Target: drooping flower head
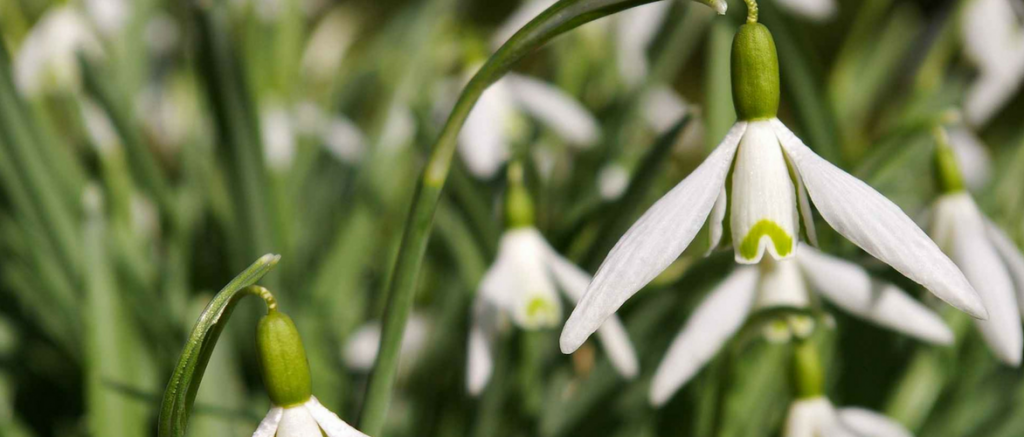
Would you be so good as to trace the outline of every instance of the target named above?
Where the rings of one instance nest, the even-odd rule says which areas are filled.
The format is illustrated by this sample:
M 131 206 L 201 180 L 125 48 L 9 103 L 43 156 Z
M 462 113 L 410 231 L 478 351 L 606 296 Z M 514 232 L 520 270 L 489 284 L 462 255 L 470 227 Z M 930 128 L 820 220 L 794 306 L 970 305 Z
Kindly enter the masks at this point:
M 899 207 L 861 181 L 817 156 L 776 117 L 779 104 L 779 71 L 775 46 L 769 30 L 753 19 L 738 30 L 733 43 L 731 68 L 734 105 L 739 119 L 723 141 L 698 168 L 650 208 L 617 243 L 599 269 L 584 296 L 566 324 L 561 337 L 562 351 L 570 354 L 629 298 L 667 267 L 688 247 L 706 220 L 709 224 L 711 248 L 716 247 L 722 239 L 724 219 L 729 215 L 736 262 L 743 264 L 757 264 L 766 254 L 776 260 L 792 258 L 801 235 L 816 245 L 811 208 L 812 201 L 825 221 L 847 239 L 954 306 L 976 317 L 986 317 L 985 306 L 958 268 Z M 731 200 L 726 188 L 731 183 Z

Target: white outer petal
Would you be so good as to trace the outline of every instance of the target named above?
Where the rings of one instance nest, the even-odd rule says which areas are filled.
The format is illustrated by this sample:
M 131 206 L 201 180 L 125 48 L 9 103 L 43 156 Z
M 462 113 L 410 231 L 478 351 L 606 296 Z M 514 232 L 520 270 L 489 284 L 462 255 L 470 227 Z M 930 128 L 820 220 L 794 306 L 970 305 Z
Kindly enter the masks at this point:
M 758 272 L 755 267 L 741 266 L 732 273 L 708 295 L 706 299 L 694 310 L 684 327 L 676 337 L 661 362 L 652 380 L 649 399 L 652 405 L 657 406 L 663 405 L 677 390 L 687 382 L 711 359 L 744 323 L 753 305 Z
M 723 186 L 739 141 L 747 125 L 741 121 L 735 125 L 720 145 L 696 170 L 651 207 L 626 233 L 609 253 L 586 292 L 567 322 L 560 337 L 560 347 L 563 353 L 571 353 L 630 297 L 652 280 L 682 253 L 700 230 Z
M 755 308 L 762 309 L 781 307 L 806 308 L 810 301 L 808 292 L 798 264 L 795 260 L 791 259 L 776 261 L 766 257 L 757 267 L 760 273 L 755 304 Z
M 986 221 L 987 234 L 991 242 L 1006 264 L 1008 270 L 1013 278 L 1017 294 L 1017 299 L 1021 314 L 1024 314 L 1024 256 L 1008 235 L 1007 235 L 996 225 L 990 221 Z
M 642 99 L 641 105 L 645 121 L 658 134 L 666 132 L 677 124 L 688 111 L 687 103 L 674 89 L 665 85 L 658 85 L 649 90 Z M 664 4 L 668 6 L 669 2 L 660 2 L 655 4 Z
M 941 299 L 977 318 L 986 318 L 987 312 L 980 298 L 957 267 L 900 208 L 865 183 L 848 174 L 815 154 L 780 121 L 774 118 L 773 123 L 782 145 L 799 172 L 815 205 L 824 219 L 839 233 L 870 254 L 926 288 Z
M 984 187 L 991 178 L 992 167 L 991 158 L 982 140 L 966 127 L 960 126 L 947 129 L 949 141 L 956 158 L 958 166 L 966 184 L 971 190 L 978 190 Z
M 943 195 L 936 203 L 936 216 L 949 215 L 954 225 L 950 255 L 978 292 L 989 313 L 989 319 L 975 322 L 985 340 L 998 358 L 1006 364 L 1016 366 L 1020 364 L 1024 345 L 1024 337 L 1012 280 L 1005 266 L 988 238 L 983 217 L 971 197 L 965 191 L 958 194 Z
M 616 48 L 618 69 L 620 74 L 626 83 L 631 86 L 638 85 L 648 74 L 648 62 L 647 53 L 649 46 L 661 27 L 672 4 L 671 2 L 655 2 L 624 11 L 618 15 L 616 23 Z
M 309 413 L 316 421 L 324 432 L 329 437 L 368 437 L 363 433 L 346 423 L 335 414 L 322 405 L 315 397 L 311 397 L 309 401 L 305 404 L 305 408 L 308 409 Z
M 844 426 L 857 434 L 857 435 L 875 437 L 913 437 L 913 434 L 897 422 L 881 414 L 868 410 L 860 408 L 842 408 L 838 410 L 838 416 L 840 421 Z
M 467 391 L 472 396 L 478 396 L 486 386 L 493 372 L 494 365 L 491 348 L 492 339 L 496 335 L 498 314 L 495 308 L 487 304 L 481 296 L 477 296 L 474 304 L 468 343 L 467 364 Z
M 277 437 L 321 437 L 320 426 L 311 414 L 305 404 L 296 407 L 284 408 L 278 430 Z
M 537 229 L 531 227 L 506 231 L 501 240 L 496 264 L 504 264 L 509 266 L 511 274 L 508 278 L 511 293 L 510 306 L 506 307 L 515 323 L 521 328 L 536 329 L 557 325 L 562 319 L 562 304 L 557 294 L 553 278 L 549 273 L 545 255 L 549 247 Z M 542 312 L 534 312 L 533 304 L 540 300 L 545 306 L 541 308 Z
M 538 16 L 545 10 L 556 3 L 557 0 L 524 0 L 521 6 L 515 11 L 510 16 L 498 29 L 491 40 L 493 48 L 497 49 L 516 33 L 521 28 Z
M 806 245 L 800 245 L 796 259 L 799 263 L 806 278 L 815 289 L 828 300 L 844 310 L 878 324 L 935 344 L 948 345 L 954 341 L 954 334 L 938 315 L 894 285 L 874 281 L 862 267 L 854 263 L 822 253 Z
M 252 435 L 252 437 L 274 437 L 277 432 L 279 424 L 281 420 L 283 412 L 283 408 L 275 406 L 273 406 L 259 425 Z
M 835 427 L 836 415 L 834 408 L 826 398 L 822 397 L 796 400 L 790 405 L 782 435 L 784 437 L 832 437 L 825 433 Z
M 598 177 L 598 190 L 602 198 L 607 201 L 618 199 L 625 191 L 628 187 L 631 175 L 628 169 L 626 169 L 622 164 L 615 163 L 604 166 L 600 171 Z
M 718 198 L 715 202 L 708 222 L 709 232 L 709 246 L 705 256 L 710 255 L 713 251 L 717 249 L 721 242 L 724 231 L 723 222 L 727 212 L 728 204 L 727 189 L 723 184 Z
M 744 264 L 755 264 L 760 261 L 766 249 L 775 260 L 792 257 L 799 237 L 799 225 L 796 202 L 796 189 L 791 180 L 785 158 L 776 133 L 769 121 L 755 121 L 750 123 L 739 145 L 732 177 L 732 191 L 731 228 L 736 262 Z M 769 235 L 763 235 L 758 239 L 756 251 L 749 258 L 741 254 L 741 246 L 756 224 L 766 221 L 777 225 L 790 239 L 789 244 L 778 248 Z
M 489 178 L 493 176 L 504 162 L 508 159 L 509 147 L 505 138 L 504 124 L 512 115 L 513 107 L 504 81 L 498 81 L 487 89 L 471 111 L 459 136 L 458 147 L 462 158 L 471 172 L 476 176 L 482 178 Z
M 601 326 L 597 331 L 598 337 L 613 366 L 620 374 L 628 379 L 634 378 L 639 370 L 639 365 L 635 350 L 621 321 L 617 316 L 612 315 Z M 585 292 L 592 278 L 589 274 L 568 260 L 564 258 L 546 243 L 548 264 L 555 279 L 570 300 L 577 303 Z
M 360 128 L 348 118 L 343 116 L 336 116 L 324 125 L 321 135 L 321 140 L 333 157 L 342 162 L 349 163 L 355 163 L 359 161 L 365 153 L 368 141 Z
M 582 146 L 590 146 L 597 142 L 600 136 L 600 129 L 597 121 L 591 113 L 579 102 L 564 91 L 555 86 L 527 76 L 515 74 L 510 74 L 503 78 L 509 88 L 511 98 L 518 106 L 573 145 Z
M 836 13 L 838 8 L 836 4 L 835 0 L 776 0 L 776 3 L 790 11 L 816 21 L 826 21 L 833 17 Z
M 1021 78 L 1019 73 L 1015 72 L 1008 73 L 1002 72 L 983 72 L 980 75 L 968 89 L 964 101 L 964 110 L 968 122 L 975 126 L 984 126 L 1010 99 L 1020 87 Z

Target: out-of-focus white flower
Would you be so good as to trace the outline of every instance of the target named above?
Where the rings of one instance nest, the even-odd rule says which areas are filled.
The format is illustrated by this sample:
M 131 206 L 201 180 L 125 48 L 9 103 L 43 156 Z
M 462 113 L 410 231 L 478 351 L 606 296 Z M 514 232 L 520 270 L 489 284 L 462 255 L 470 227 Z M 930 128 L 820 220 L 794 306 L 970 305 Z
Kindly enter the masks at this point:
M 165 55 L 171 52 L 180 43 L 181 35 L 177 22 L 169 15 L 161 12 L 154 15 L 146 24 L 144 34 L 144 38 L 147 46 L 155 55 Z
M 641 105 L 644 119 L 651 128 L 658 134 L 666 132 L 678 123 L 688 111 L 688 106 L 685 100 L 673 89 L 664 85 L 652 87 L 644 96 Z
M 86 131 L 91 143 L 101 155 L 108 155 L 117 151 L 121 148 L 121 141 L 119 136 L 111 121 L 105 111 L 99 107 L 91 99 L 82 99 L 80 105 L 82 117 Z
M 285 107 L 275 104 L 267 104 L 260 110 L 260 126 L 265 158 L 269 168 L 277 172 L 284 172 L 291 168 L 294 158 L 296 149 L 295 140 L 295 132 L 289 112 Z
M 601 197 L 605 200 L 614 200 L 620 197 L 628 187 L 630 179 L 630 172 L 623 164 L 614 163 L 605 166 L 599 173 L 598 178 L 598 186 Z
M 967 192 L 962 190 L 941 195 L 933 206 L 931 235 L 961 269 L 980 296 L 989 313 L 988 320 L 976 320 L 975 324 L 997 358 L 1009 365 L 1018 366 L 1021 362 L 1024 339 L 1020 318 L 1022 313 L 1018 297 L 1024 298 L 1024 258 L 997 226 L 988 221 Z
M 366 372 L 372 369 L 379 349 L 381 333 L 381 325 L 377 320 L 363 324 L 355 333 L 350 336 L 343 353 L 344 360 L 348 367 L 355 370 Z M 415 366 L 424 350 L 431 327 L 429 320 L 414 312 L 407 321 L 400 348 L 402 359 L 400 365 L 400 373 L 405 374 Z
M 980 190 L 990 181 L 992 170 L 991 158 L 987 149 L 981 139 L 969 128 L 961 124 L 951 127 L 946 130 L 948 134 L 948 142 L 955 155 L 966 186 L 972 190 Z
M 794 401 L 790 406 L 782 436 L 787 437 L 909 437 L 913 435 L 897 422 L 883 415 L 861 408 L 842 408 L 837 410 L 826 397 L 814 397 Z
M 357 21 L 350 11 L 342 6 L 334 8 L 322 18 L 310 37 L 302 56 L 301 68 L 304 75 L 316 81 L 327 81 L 337 74 L 344 58 L 355 39 L 359 28 Z
M 407 104 L 400 102 L 393 102 L 389 108 L 384 129 L 378 141 L 380 150 L 387 152 L 393 152 L 404 148 L 411 143 L 416 132 L 416 119 L 411 109 Z
M 321 437 L 325 435 L 329 437 L 366 437 L 366 435 L 360 432 L 343 421 L 335 414 L 322 405 L 316 398 L 311 396 L 308 401 L 301 405 L 287 407 L 273 406 L 254 432 L 252 437 Z
M 795 14 L 800 15 L 815 21 L 825 21 L 835 17 L 838 8 L 835 0 L 776 0 L 777 4 L 787 10 Z
M 636 7 L 618 14 L 616 18 L 616 49 L 618 72 L 627 85 L 632 86 L 638 85 L 648 74 L 648 59 L 647 55 L 649 47 L 665 20 L 672 5 L 672 2 L 660 1 Z
M 165 84 L 153 84 L 145 88 L 139 95 L 135 104 L 136 109 L 147 132 L 161 146 L 172 149 L 179 147 L 200 130 L 201 120 L 196 116 L 198 104 L 195 100 L 196 96 L 184 81 L 172 81 Z
M 909 296 L 895 285 L 874 280 L 864 269 L 857 264 L 827 255 L 807 245 L 800 245 L 797 256 L 792 260 L 775 261 L 767 257 L 757 266 L 742 266 L 729 275 L 695 310 L 668 350 L 653 379 L 650 395 L 652 405 L 661 405 L 710 361 L 743 324 L 752 312 L 770 308 L 807 308 L 811 301 L 811 289 L 839 308 L 868 321 L 931 343 L 945 345 L 953 342 L 953 334 L 938 315 Z M 785 342 L 794 336 L 804 338 L 813 331 L 813 319 L 806 316 L 791 316 L 786 320 L 768 324 L 765 331 L 766 339 L 773 342 Z
M 975 317 L 985 317 L 986 311 L 980 298 L 957 267 L 901 209 L 869 186 L 816 155 L 778 119 L 737 122 L 721 144 L 698 168 L 653 206 L 632 226 L 611 251 L 596 274 L 585 295 L 565 325 L 560 341 L 563 353 L 571 353 L 629 298 L 666 268 L 688 247 L 704 223 L 708 220 L 712 248 L 720 244 L 725 216 L 731 213 L 731 228 L 736 261 L 742 264 L 759 263 L 766 250 L 776 261 L 793 256 L 800 234 L 800 222 L 804 224 L 809 241 L 815 242 L 810 206 L 812 200 L 824 219 L 839 233 L 867 252 L 923 286 L 943 300 Z M 732 208 L 727 208 L 726 178 L 732 169 Z
M 600 129 L 593 115 L 575 99 L 556 87 L 523 75 L 509 74 L 488 88 L 472 110 L 459 136 L 459 149 L 462 157 L 473 174 L 482 178 L 492 177 L 509 156 L 509 139 L 521 136 L 522 125 L 517 118 L 520 110 L 534 118 L 572 145 L 587 147 L 597 142 L 600 136 Z
M 109 37 L 116 36 L 123 28 L 132 11 L 130 6 L 126 0 L 85 0 L 85 9 L 100 30 Z
M 474 395 L 481 393 L 490 379 L 493 369 L 492 342 L 509 317 L 515 325 L 524 329 L 538 329 L 556 326 L 561 320 L 561 302 L 555 288 L 562 290 L 568 298 L 574 301 L 579 299 L 591 279 L 587 273 L 564 258 L 550 246 L 537 229 L 530 227 L 523 227 L 506 231 L 501 240 L 497 257 L 480 284 L 474 304 L 469 343 L 467 382 L 468 391 Z M 598 334 L 613 366 L 625 377 L 632 378 L 638 371 L 637 358 L 624 327 L 618 318 L 612 317 L 599 327 Z
M 964 46 L 967 54 L 977 64 L 979 76 L 967 92 L 964 105 L 968 121 L 975 126 L 984 125 L 996 112 L 1000 110 L 1019 89 L 1024 75 L 1024 31 L 1021 27 L 1021 21 L 1011 4 L 1011 0 L 973 0 L 966 9 L 963 21 Z
M 366 151 L 368 141 L 360 128 L 348 118 L 341 115 L 328 116 L 315 104 L 311 102 L 303 102 L 295 106 L 293 120 L 297 132 L 301 135 L 314 138 L 325 146 L 328 152 L 338 160 L 345 163 L 355 163 L 361 160 Z
M 61 6 L 48 10 L 33 27 L 24 40 L 16 55 L 14 62 L 15 82 L 20 92 L 32 96 L 51 91 L 76 90 L 80 85 L 80 70 L 77 57 L 80 51 L 93 56 L 101 53 L 101 45 L 92 31 L 86 18 L 76 9 L 70 6 Z

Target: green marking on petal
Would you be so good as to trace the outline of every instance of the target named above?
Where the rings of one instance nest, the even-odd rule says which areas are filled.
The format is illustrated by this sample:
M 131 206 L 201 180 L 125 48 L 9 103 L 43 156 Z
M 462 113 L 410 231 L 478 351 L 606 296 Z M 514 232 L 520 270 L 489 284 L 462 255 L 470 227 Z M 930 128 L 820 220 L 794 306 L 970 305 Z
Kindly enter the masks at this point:
M 779 256 L 786 256 L 793 250 L 793 238 L 783 229 L 777 224 L 771 220 L 763 219 L 755 224 L 741 242 L 739 249 L 740 255 L 746 259 L 751 260 L 756 257 L 761 238 L 766 235 L 770 237 Z
M 533 319 L 539 315 L 549 313 L 553 311 L 553 307 L 546 299 L 539 297 L 535 297 L 528 302 L 527 309 L 527 314 L 528 318 Z

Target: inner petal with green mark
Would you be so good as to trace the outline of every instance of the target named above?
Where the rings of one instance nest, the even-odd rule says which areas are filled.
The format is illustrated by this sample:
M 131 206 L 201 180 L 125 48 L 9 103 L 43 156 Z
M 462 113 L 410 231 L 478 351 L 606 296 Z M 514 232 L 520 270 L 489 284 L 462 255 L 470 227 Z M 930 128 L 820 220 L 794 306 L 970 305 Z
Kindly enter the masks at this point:
M 754 225 L 743 239 L 739 246 L 739 255 L 748 260 L 753 260 L 758 257 L 763 238 L 768 238 L 774 246 L 775 253 L 782 257 L 786 257 L 792 252 L 794 240 L 783 228 L 776 223 L 767 219 L 763 219 Z

